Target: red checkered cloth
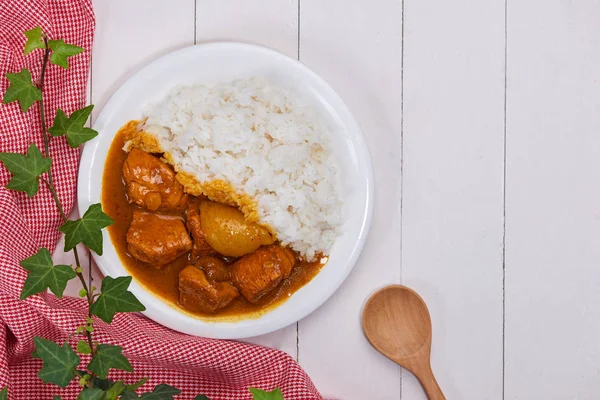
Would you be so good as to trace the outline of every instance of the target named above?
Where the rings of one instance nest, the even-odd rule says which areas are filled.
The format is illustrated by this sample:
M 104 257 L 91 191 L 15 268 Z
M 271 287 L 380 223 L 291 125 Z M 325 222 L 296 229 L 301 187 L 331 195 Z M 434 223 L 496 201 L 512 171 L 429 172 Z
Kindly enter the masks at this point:
M 269 390 L 280 386 L 286 399 L 322 399 L 310 379 L 289 355 L 276 350 L 234 342 L 194 337 L 174 332 L 136 314 L 118 314 L 110 326 L 97 319 L 94 340 L 123 347 L 134 368 L 134 373 L 113 370 L 108 378 L 131 383 L 143 377 L 151 377 L 139 391 L 147 391 L 159 383 L 167 383 L 183 390 L 177 399 L 191 399 L 199 394 L 205 394 L 211 399 L 251 399 L 247 387 L 257 387 Z M 18 262 L 32 255 L 41 247 L 53 250 L 59 237 L 60 216 L 48 190 L 43 185 L 33 200 L 20 192 L 9 191 L 4 188 L 11 176 L 4 167 L 0 167 L 0 331 L 0 387 L 9 386 L 9 399 L 37 400 L 50 399 L 56 394 L 65 399 L 75 399 L 79 388 L 75 382 L 65 389 L 42 383 L 37 376 L 42 361 L 29 357 L 34 348 L 33 339 L 35 335 L 61 343 L 86 319 L 86 304 L 82 299 L 68 298 L 58 299 L 50 294 L 37 295 L 20 302 L 19 295 L 27 273 Z M 47 73 L 44 96 L 47 119 L 52 122 L 57 107 L 69 113 L 84 106 L 95 22 L 91 0 L 0 0 L 0 93 L 5 93 L 9 83 L 4 74 L 27 67 L 35 78 L 40 75 L 42 53 L 39 49 L 24 57 L 25 31 L 40 25 L 50 38 L 60 38 L 89 50 L 70 59 L 69 71 L 51 64 Z M 36 104 L 24 115 L 15 102 L 7 105 L 0 104 L 0 152 L 24 152 L 32 141 L 42 150 L 43 144 L 38 108 Z M 53 162 L 52 168 L 60 199 L 68 215 L 74 204 L 79 152 L 69 147 L 63 137 L 53 139 L 49 148 Z M 88 356 L 82 356 L 82 368 L 89 360 Z M 71 337 L 70 342 L 74 347 L 78 337 Z

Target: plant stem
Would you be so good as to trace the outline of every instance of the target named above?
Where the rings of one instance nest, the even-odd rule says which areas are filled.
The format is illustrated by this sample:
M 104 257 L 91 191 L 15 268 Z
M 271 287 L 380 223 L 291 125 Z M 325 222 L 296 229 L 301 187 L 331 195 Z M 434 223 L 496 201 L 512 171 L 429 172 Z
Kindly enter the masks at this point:
M 93 288 L 92 284 L 93 280 L 92 275 L 92 257 L 91 252 L 88 248 L 88 286 L 91 290 L 92 286 Z
M 53 184 L 51 180 L 49 178 L 48 180 L 42 177 L 42 180 L 46 185 L 51 193 L 63 220 L 63 221 L 67 221 L 67 217 L 62 207 L 59 199 Z M 49 176 L 51 168 L 48 172 Z
M 91 305 L 94 301 L 93 297 L 93 293 L 91 291 L 91 286 L 88 286 L 82 273 L 76 271 L 76 274 L 87 293 L 88 309 L 88 317 L 92 318 L 91 317 Z M 42 178 L 43 182 L 45 183 L 52 194 L 55 202 L 60 213 L 66 223 L 67 219 L 59 199 L 57 195 L 54 187 L 50 181 Z M 86 330 L 84 333 L 92 352 L 92 356 L 95 354 L 96 350 L 93 344 L 91 332 Z M 75 262 L 78 270 L 81 267 L 80 262 L 78 255 L 77 249 L 75 246 L 72 250 L 75 258 Z M 90 284 L 91 282 L 91 264 L 90 267 Z M 91 262 L 91 256 L 90 258 L 90 264 Z
M 43 36 L 45 44 L 45 49 L 41 72 L 39 87 L 42 94 L 41 99 L 38 104 L 39 108 L 44 145 L 45 152 L 46 157 L 50 158 L 49 147 L 49 142 L 50 138 L 47 131 L 45 118 L 44 107 L 44 102 L 43 97 L 45 77 L 46 68 L 48 63 L 50 53 L 50 49 L 48 44 L 48 40 L 46 35 Z M 52 172 L 50 168 L 47 173 L 48 180 L 53 188 Z M 61 207 L 59 206 L 63 219 L 66 218 L 63 211 Z M 55 191 L 53 194 L 55 197 L 55 202 L 59 203 L 57 199 Z
M 47 130 L 44 108 L 43 95 L 46 69 L 48 62 L 50 53 L 50 49 L 48 45 L 48 38 L 44 34 L 45 49 L 42 66 L 39 87 L 42 94 L 42 98 L 39 102 L 39 108 L 44 145 L 46 157 L 50 158 L 49 146 L 50 136 Z M 77 272 L 82 269 L 76 245 L 72 250 L 74 255 L 76 267 L 76 274 L 87 293 L 88 309 L 88 317 L 91 317 L 91 306 L 93 302 L 93 294 L 88 286 L 82 273 Z M 51 193 L 58 210 L 64 222 L 68 220 L 61 203 L 53 183 L 52 174 L 52 167 L 47 172 L 48 179 L 41 178 L 48 188 Z M 91 349 L 92 355 L 95 355 L 96 350 L 93 344 L 91 332 L 86 330 L 84 333 Z M 91 282 L 91 267 L 90 269 L 90 284 Z

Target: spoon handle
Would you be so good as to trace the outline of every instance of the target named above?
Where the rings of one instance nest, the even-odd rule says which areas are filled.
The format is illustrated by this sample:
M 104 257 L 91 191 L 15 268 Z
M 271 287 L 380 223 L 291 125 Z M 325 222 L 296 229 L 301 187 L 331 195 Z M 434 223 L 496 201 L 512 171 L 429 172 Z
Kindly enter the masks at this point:
M 444 395 L 436 380 L 429 363 L 428 363 L 422 368 L 421 368 L 417 376 L 421 383 L 427 395 L 429 400 L 446 400 Z

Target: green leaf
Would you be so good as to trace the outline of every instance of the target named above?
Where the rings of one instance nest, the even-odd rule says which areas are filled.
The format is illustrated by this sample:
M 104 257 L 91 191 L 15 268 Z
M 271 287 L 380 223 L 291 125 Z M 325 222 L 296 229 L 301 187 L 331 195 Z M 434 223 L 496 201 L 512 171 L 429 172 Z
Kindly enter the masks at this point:
M 102 212 L 101 204 L 97 203 L 90 206 L 81 219 L 73 221 L 67 221 L 58 229 L 65 234 L 65 243 L 64 252 L 68 251 L 72 249 L 78 244 L 82 242 L 89 248 L 94 251 L 99 255 L 102 255 L 102 229 L 110 225 L 114 222 L 110 217 Z
M 107 379 L 101 379 L 96 376 L 94 376 L 92 380 L 93 386 L 96 387 L 100 388 L 101 390 L 106 391 L 111 387 L 112 387 L 115 382 L 113 380 Z
M 147 377 L 145 377 L 132 384 L 130 384 L 126 385 L 126 390 L 133 391 L 137 390 L 140 387 L 147 382 L 149 378 Z
M 91 349 L 88 343 L 84 340 L 79 340 L 76 347 L 77 351 L 78 352 L 82 354 L 89 354 L 91 353 Z
M 255 388 L 249 388 L 249 390 L 253 396 L 253 400 L 284 400 L 281 390 L 277 388 L 270 392 Z
M 8 396 L 8 387 L 5 387 L 0 390 L 0 400 L 7 400 Z
M 127 290 L 132 280 L 131 276 L 113 278 L 108 276 L 103 279 L 101 287 L 101 294 L 91 306 L 91 313 L 97 316 L 107 323 L 111 323 L 114 317 L 117 312 L 132 312 L 143 311 L 146 309 L 133 294 Z
M 199 395 L 195 397 L 194 400 L 211 400 L 205 395 Z
M 101 389 L 97 388 L 86 388 L 78 395 L 77 400 L 102 400 L 105 398 L 105 394 Z
M 45 44 L 43 38 L 43 33 L 41 27 L 38 26 L 34 28 L 25 32 L 25 35 L 28 39 L 25 45 L 24 50 L 24 55 L 26 55 L 32 51 L 36 49 L 45 49 Z
M 61 397 L 60 397 L 56 395 L 54 395 L 53 398 L 53 400 L 62 400 Z
M 123 383 L 125 382 L 121 380 L 116 382 L 106 391 L 106 400 L 116 400 L 118 396 L 120 396 L 126 389 L 126 385 Z
M 178 389 L 166 384 L 161 384 L 156 386 L 152 392 L 144 393 L 139 397 L 135 392 L 129 391 L 125 391 L 122 396 L 120 400 L 135 400 L 139 399 L 144 400 L 174 400 L 174 396 L 178 395 L 182 391 Z
M 96 347 L 96 352 L 92 359 L 88 365 L 88 370 L 96 374 L 103 379 L 107 377 L 110 368 L 118 369 L 132 372 L 133 368 L 125 356 L 122 355 L 122 347 L 104 344 L 101 344 Z
M 27 278 L 24 283 L 22 291 L 20 296 L 21 300 L 33 295 L 44 291 L 49 288 L 58 298 L 62 297 L 64 291 L 68 281 L 76 277 L 75 271 L 70 266 L 64 265 L 58 265 L 54 266 L 52 262 L 50 252 L 45 248 L 41 248 L 37 253 L 30 257 L 21 261 L 20 263 L 22 267 L 29 271 Z
M 54 125 L 48 130 L 51 135 L 56 136 L 61 136 L 66 134 L 68 143 L 72 148 L 76 148 L 83 143 L 90 140 L 98 135 L 98 132 L 90 128 L 84 127 L 85 124 L 94 106 L 90 105 L 82 109 L 73 112 L 69 118 L 62 110 L 58 109 L 54 121 Z
M 8 170 L 13 174 L 13 178 L 9 182 L 6 187 L 13 190 L 25 192 L 31 198 L 36 194 L 39 188 L 38 180 L 39 176 L 50 169 L 52 162 L 51 158 L 45 158 L 39 149 L 32 143 L 29 147 L 26 155 L 18 153 L 0 153 L 0 159 Z
M 120 400 L 135 400 L 139 399 L 144 400 L 174 400 L 174 396 L 178 395 L 182 391 L 166 384 L 161 384 L 156 386 L 152 392 L 144 393 L 139 397 L 135 392 L 129 391 L 125 391 L 122 396 Z
M 78 384 L 83 387 L 88 385 L 89 380 L 90 382 L 91 376 L 92 375 L 86 374 L 84 376 L 79 378 L 79 380 Z M 76 371 L 76 373 L 79 377 L 79 371 Z
M 6 76 L 11 84 L 5 93 L 3 98 L 3 102 L 5 105 L 14 101 L 18 101 L 23 112 L 25 112 L 32 106 L 34 102 L 42 99 L 42 94 L 39 88 L 38 88 L 33 84 L 31 74 L 25 67 L 18 73 L 7 73 Z
M 145 393 L 141 395 L 140 399 L 145 400 L 174 400 L 174 396 L 182 392 L 178 389 L 166 384 L 160 384 L 154 388 L 153 392 Z
M 35 351 L 38 358 L 42 359 L 43 363 L 43 367 L 38 373 L 38 377 L 45 383 L 52 383 L 60 387 L 66 387 L 75 376 L 75 368 L 79 365 L 80 359 L 67 342 L 62 346 L 50 341 L 37 336 L 34 337 Z
M 77 376 L 81 378 L 85 377 L 86 375 L 90 375 L 89 374 L 87 371 L 83 370 L 77 370 L 75 371 Z
M 67 58 L 75 55 L 80 53 L 85 50 L 81 47 L 65 43 L 63 40 L 49 40 L 48 43 L 49 46 L 52 51 L 50 58 L 50 62 L 56 65 L 59 65 L 65 69 L 69 69 Z

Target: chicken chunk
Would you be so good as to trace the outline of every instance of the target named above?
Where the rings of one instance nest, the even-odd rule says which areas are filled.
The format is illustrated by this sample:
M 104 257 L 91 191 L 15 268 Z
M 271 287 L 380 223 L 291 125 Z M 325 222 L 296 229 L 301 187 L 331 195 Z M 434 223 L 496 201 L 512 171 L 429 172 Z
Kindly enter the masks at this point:
M 192 256 L 201 256 L 203 255 L 218 254 L 210 245 L 206 239 L 205 233 L 202 229 L 201 223 L 199 206 L 198 202 L 194 201 L 189 204 L 187 212 L 187 219 L 186 224 L 189 231 L 191 232 L 193 240 Z
M 197 312 L 212 313 L 219 309 L 223 308 L 230 304 L 233 300 L 239 296 L 239 292 L 230 282 L 210 281 L 204 271 L 192 265 L 188 265 L 179 274 L 179 301 L 182 306 L 192 311 Z
M 135 209 L 133 213 L 133 219 L 126 236 L 129 253 L 138 260 L 158 266 L 171 262 L 192 249 L 192 242 L 183 222 L 180 218 L 176 217 L 158 215 L 141 210 Z
M 132 149 L 123 165 L 123 175 L 127 188 L 128 201 L 153 211 L 160 209 L 169 209 L 180 210 L 185 209 L 188 201 L 188 196 L 183 192 L 183 187 L 175 178 L 175 172 L 166 164 L 162 162 L 155 156 L 134 148 Z
M 262 246 L 254 252 L 243 257 L 233 264 L 230 270 L 233 284 L 238 288 L 241 293 L 249 302 L 256 303 L 266 294 L 278 286 L 281 281 L 289 276 L 296 260 L 291 250 L 278 245 Z
M 209 256 L 201 256 L 193 263 L 197 268 L 201 268 L 205 273 L 208 280 L 212 282 L 214 281 L 218 282 L 229 281 L 230 279 L 230 273 L 228 268 L 224 262 L 220 259 L 215 257 Z

